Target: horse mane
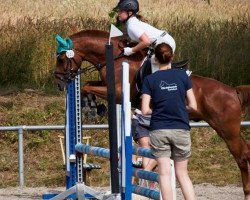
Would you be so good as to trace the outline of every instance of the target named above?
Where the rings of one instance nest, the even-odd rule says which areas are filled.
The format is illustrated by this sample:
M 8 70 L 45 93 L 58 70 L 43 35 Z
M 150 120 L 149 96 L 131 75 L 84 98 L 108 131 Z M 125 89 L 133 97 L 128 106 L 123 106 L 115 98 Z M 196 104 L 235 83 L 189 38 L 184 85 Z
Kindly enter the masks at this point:
M 101 30 L 91 30 L 88 29 L 75 33 L 69 37 L 72 39 L 86 37 L 94 38 L 107 39 L 109 38 L 109 32 Z M 115 41 L 121 44 L 123 43 L 123 47 L 129 46 L 130 47 L 136 46 L 134 42 L 128 42 L 128 37 L 125 35 L 117 37 L 112 38 L 113 43 Z
M 102 37 L 108 38 L 109 36 L 109 32 L 101 30 L 83 30 L 70 36 L 72 38 L 87 37 L 93 37 L 104 38 Z
M 108 40 L 109 36 L 109 32 L 101 30 L 90 30 L 86 29 L 88 30 L 83 30 L 72 35 L 69 37 L 73 40 L 79 38 L 96 38 Z M 122 49 L 125 47 L 133 47 L 138 43 L 132 42 L 130 41 L 126 35 L 121 36 L 112 38 L 113 45 L 114 45 L 120 49 Z M 133 60 L 139 60 L 144 59 L 141 57 L 146 55 L 145 54 L 146 50 L 145 49 L 143 54 L 142 51 L 136 53 L 135 55 L 137 55 L 136 58 L 134 56 Z

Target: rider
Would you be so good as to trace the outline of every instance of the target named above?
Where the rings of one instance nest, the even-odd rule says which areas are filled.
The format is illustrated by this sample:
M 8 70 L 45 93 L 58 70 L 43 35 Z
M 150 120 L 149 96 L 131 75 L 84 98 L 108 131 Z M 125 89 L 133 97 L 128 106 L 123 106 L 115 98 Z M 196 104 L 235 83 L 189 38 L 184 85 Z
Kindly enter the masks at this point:
M 129 37 L 130 37 L 130 39 L 138 43 L 137 45 L 131 48 L 129 47 L 124 48 L 124 55 L 129 56 L 147 47 L 152 44 L 154 46 L 161 43 L 166 43 L 170 45 L 174 52 L 176 48 L 176 44 L 175 41 L 172 36 L 167 33 L 166 31 L 160 30 L 154 27 L 147 23 L 143 22 L 138 19 L 137 14 L 139 10 L 139 4 L 137 0 L 120 0 L 116 8 L 118 9 L 118 15 L 120 22 L 121 22 L 126 25 L 126 29 Z M 155 62 L 155 57 L 154 54 L 151 58 L 152 72 L 153 73 L 159 69 L 159 67 L 156 61 Z

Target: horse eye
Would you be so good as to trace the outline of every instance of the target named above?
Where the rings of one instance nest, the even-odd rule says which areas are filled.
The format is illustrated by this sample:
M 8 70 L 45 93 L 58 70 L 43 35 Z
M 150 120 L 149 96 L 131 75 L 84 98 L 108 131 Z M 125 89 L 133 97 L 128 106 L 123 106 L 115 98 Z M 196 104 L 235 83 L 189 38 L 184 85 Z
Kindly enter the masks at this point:
M 64 60 L 59 56 L 58 55 L 57 60 L 60 64 L 63 64 L 64 62 Z

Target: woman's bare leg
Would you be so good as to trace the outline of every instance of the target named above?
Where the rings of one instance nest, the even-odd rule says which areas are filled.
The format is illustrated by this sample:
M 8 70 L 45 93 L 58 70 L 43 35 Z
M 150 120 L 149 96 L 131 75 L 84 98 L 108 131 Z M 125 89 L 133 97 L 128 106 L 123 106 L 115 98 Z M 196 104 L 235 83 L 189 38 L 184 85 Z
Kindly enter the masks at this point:
M 147 171 L 152 171 L 155 167 L 157 165 L 157 161 L 155 159 L 151 159 L 146 157 L 143 157 L 142 160 L 143 165 L 143 169 Z M 138 142 L 140 147 L 146 148 L 150 148 L 150 138 L 148 137 L 143 137 L 139 139 Z
M 158 164 L 159 178 L 160 189 L 162 197 L 163 200 L 171 200 L 173 199 L 173 195 L 171 183 L 171 171 L 170 158 L 166 157 L 161 157 L 163 158 L 158 158 L 156 159 Z
M 188 174 L 188 168 L 187 170 L 188 160 L 184 160 L 184 161 L 174 161 L 175 169 L 176 176 L 180 184 L 183 195 L 185 199 L 186 200 L 194 200 L 196 199 L 194 190 L 193 185 Z

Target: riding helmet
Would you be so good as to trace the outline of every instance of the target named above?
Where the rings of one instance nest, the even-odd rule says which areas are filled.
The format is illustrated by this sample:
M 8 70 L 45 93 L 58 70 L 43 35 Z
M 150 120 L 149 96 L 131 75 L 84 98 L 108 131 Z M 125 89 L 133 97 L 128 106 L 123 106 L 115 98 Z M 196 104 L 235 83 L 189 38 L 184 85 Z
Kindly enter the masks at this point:
M 137 0 L 120 0 L 117 6 L 118 10 L 127 11 L 132 11 L 135 15 L 139 10 L 139 4 Z

